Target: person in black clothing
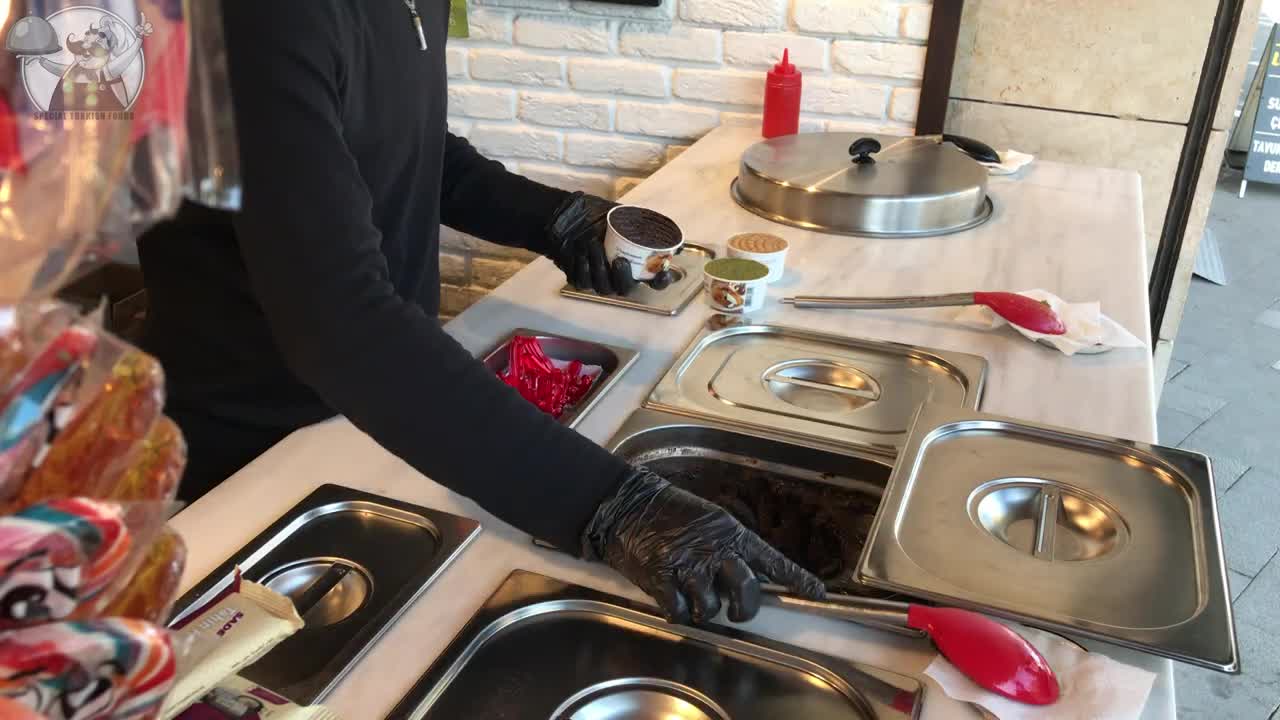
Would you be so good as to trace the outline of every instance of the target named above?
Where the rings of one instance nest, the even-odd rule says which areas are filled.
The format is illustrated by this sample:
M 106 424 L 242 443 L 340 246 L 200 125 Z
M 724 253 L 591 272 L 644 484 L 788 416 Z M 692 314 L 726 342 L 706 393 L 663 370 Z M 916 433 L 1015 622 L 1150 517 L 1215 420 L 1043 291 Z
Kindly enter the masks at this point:
M 168 412 L 183 429 L 191 452 L 183 497 L 196 498 L 295 429 L 340 414 L 423 474 L 471 499 L 509 523 L 564 550 L 607 562 L 645 590 L 677 621 L 709 619 L 720 610 L 719 594 L 728 595 L 730 619 L 748 619 L 759 607 L 757 573 L 818 598 L 823 584 L 763 542 L 722 509 L 626 463 L 540 412 L 496 378 L 445 332 L 436 317 L 439 305 L 438 238 L 440 224 L 504 245 L 522 247 L 552 258 L 575 282 L 610 291 L 601 243 L 604 213 L 613 205 L 599 198 L 556 190 L 511 173 L 447 131 L 445 49 L 448 0 L 273 0 L 222 3 L 243 186 L 242 208 L 234 214 L 189 204 L 139 239 L 140 260 L 152 302 L 143 346 L 163 361 L 168 381 Z M 410 19 L 421 12 L 425 51 Z

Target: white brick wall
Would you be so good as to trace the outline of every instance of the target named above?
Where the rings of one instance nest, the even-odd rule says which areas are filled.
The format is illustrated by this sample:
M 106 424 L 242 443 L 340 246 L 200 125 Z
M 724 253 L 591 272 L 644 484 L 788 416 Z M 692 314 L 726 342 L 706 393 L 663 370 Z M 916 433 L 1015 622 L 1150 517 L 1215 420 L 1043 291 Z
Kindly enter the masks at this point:
M 897 3 L 880 0 L 794 0 L 792 18 L 799 31 L 825 34 L 894 37 L 899 35 L 901 8 Z
M 541 15 L 522 15 L 516 18 L 514 29 L 514 41 L 518 44 L 531 47 L 596 52 L 607 52 L 610 47 L 610 24 L 604 20 L 589 20 Z
M 661 65 L 625 60 L 582 58 L 572 58 L 569 62 L 569 74 L 570 84 L 575 90 L 609 94 L 626 94 L 653 97 L 666 97 L 668 93 L 668 81 L 669 69 Z
M 573 134 L 568 136 L 565 151 L 565 160 L 568 164 L 632 171 L 644 171 L 653 172 L 665 163 L 665 145 L 656 142 L 626 139 L 615 136 Z
M 712 63 L 719 62 L 721 55 L 721 30 L 677 25 L 673 26 L 631 22 L 620 27 L 619 47 L 622 54 L 650 58 Z
M 514 104 L 515 94 L 513 90 L 502 88 L 478 87 L 463 85 L 450 86 L 448 93 L 449 110 L 451 114 L 465 117 L 495 119 L 505 119 L 514 118 Z
M 681 69 L 676 72 L 673 91 L 676 96 L 684 99 L 708 101 L 724 105 L 754 106 L 762 106 L 765 83 L 765 74 L 760 72 L 751 72 L 739 70 Z
M 833 63 L 839 69 L 852 74 L 892 77 L 919 78 L 923 75 L 926 47 L 887 42 L 854 40 L 834 42 L 832 48 Z
M 451 39 L 447 50 L 451 131 L 466 136 L 483 152 L 537 181 L 616 199 L 717 125 L 758 126 L 766 72 L 786 48 L 804 74 L 801 131 L 874 131 L 910 135 L 915 119 L 931 10 L 929 0 L 665 0 L 660 8 L 629 7 L 585 0 L 470 0 L 468 40 Z M 442 235 L 443 314 L 451 316 L 501 282 L 531 258 L 530 254 L 496 246 L 446 230 Z
M 489 157 L 527 159 L 550 161 L 560 161 L 563 155 L 563 139 L 560 133 L 511 125 L 496 125 L 484 123 L 476 125 L 467 136 L 470 142 L 483 154 Z
M 560 58 L 531 54 L 523 51 L 482 48 L 478 48 L 471 51 L 468 63 L 470 77 L 477 80 L 500 82 L 508 84 L 554 86 L 564 86 L 564 61 Z
M 573 127 L 604 131 L 609 130 L 612 116 L 612 104 L 610 100 L 565 93 L 558 94 L 531 92 L 521 92 L 519 99 L 519 107 L 518 118 L 529 123 L 558 127 Z
M 729 65 L 750 66 L 767 70 L 778 62 L 786 48 L 789 52 L 789 61 L 802 70 L 825 70 L 829 42 L 822 38 L 799 36 L 787 33 L 759 33 L 732 31 L 724 33 L 724 59 Z
M 720 125 L 720 112 L 710 108 L 666 103 L 618 102 L 616 129 L 625 133 L 679 139 L 696 139 Z
M 781 28 L 785 22 L 787 0 L 680 0 L 680 17 L 688 21 L 725 27 L 733 27 L 763 29 Z

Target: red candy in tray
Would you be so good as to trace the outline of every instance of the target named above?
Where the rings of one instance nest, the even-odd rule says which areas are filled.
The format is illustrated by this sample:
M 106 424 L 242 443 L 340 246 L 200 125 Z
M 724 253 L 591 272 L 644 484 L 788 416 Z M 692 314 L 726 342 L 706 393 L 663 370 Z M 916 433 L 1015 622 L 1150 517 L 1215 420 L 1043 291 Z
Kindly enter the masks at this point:
M 498 375 L 506 384 L 514 388 L 527 400 L 549 415 L 558 418 L 569 408 L 574 406 L 585 397 L 601 373 L 601 368 L 583 365 L 580 361 L 559 361 L 547 357 L 536 337 L 518 336 L 510 341 L 507 367 Z

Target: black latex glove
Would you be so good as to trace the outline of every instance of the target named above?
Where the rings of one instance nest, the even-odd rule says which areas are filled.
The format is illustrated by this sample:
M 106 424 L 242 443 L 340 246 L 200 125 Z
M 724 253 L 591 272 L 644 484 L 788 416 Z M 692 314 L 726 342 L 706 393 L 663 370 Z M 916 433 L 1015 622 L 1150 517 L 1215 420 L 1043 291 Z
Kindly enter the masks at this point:
M 603 243 L 606 230 L 606 215 L 616 204 L 592 195 L 575 192 L 563 203 L 548 227 L 548 256 L 565 275 L 570 283 L 580 290 L 592 290 L 601 295 L 611 295 L 617 292 L 612 281 Z
M 602 559 L 657 600 L 670 621 L 702 623 L 713 619 L 721 609 L 721 593 L 729 599 L 728 619 L 737 623 L 752 619 L 759 610 L 761 589 L 757 575 L 790 588 L 794 593 L 820 601 L 826 592 L 821 581 L 778 552 L 721 507 L 677 487 L 650 471 L 639 469 L 624 481 L 613 497 L 601 504 L 583 536 L 585 554 L 592 559 Z

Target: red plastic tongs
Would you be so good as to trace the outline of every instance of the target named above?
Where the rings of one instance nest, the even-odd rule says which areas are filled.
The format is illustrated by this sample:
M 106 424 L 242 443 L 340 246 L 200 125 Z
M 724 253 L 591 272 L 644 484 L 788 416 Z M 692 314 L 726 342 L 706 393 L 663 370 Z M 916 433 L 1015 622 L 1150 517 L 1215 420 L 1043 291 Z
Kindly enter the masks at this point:
M 980 305 L 986 306 L 1012 324 L 1046 335 L 1061 335 L 1066 333 L 1065 325 L 1049 305 L 1017 293 L 1005 292 L 973 292 L 926 296 L 894 297 L 868 297 L 864 298 L 808 296 L 785 298 L 782 302 L 804 309 L 900 309 L 934 307 Z
M 823 601 L 814 601 L 789 595 L 781 586 L 764 585 L 762 600 L 775 605 L 802 610 L 900 634 L 930 638 L 941 654 L 963 673 L 982 688 L 1020 702 L 1035 705 L 1047 705 L 1058 701 L 1060 689 L 1055 673 L 1041 653 L 1024 638 L 1008 627 L 980 614 L 955 608 L 935 607 L 878 599 L 830 595 Z

